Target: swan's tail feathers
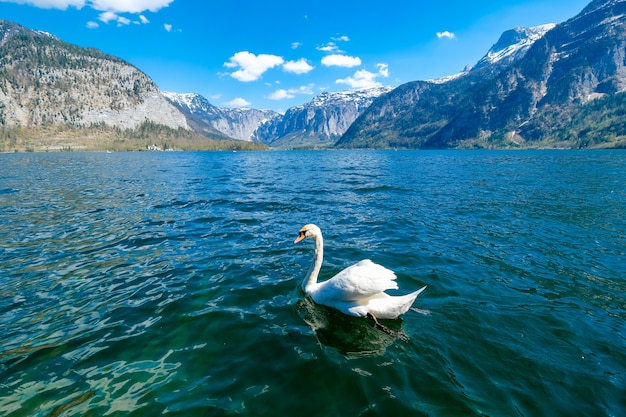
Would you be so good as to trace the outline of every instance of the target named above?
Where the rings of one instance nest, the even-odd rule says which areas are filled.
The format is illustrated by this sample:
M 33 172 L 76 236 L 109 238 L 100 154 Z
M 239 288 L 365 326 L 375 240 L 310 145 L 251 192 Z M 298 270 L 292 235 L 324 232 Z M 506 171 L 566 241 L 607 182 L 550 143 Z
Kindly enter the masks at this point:
M 412 293 L 401 296 L 391 296 L 384 294 L 386 296 L 377 297 L 370 299 L 367 305 L 367 310 L 378 319 L 395 319 L 407 312 L 411 307 L 418 295 L 426 289 L 426 285 L 424 287 Z
M 401 311 L 400 315 L 406 313 L 412 306 L 415 300 L 419 295 L 421 293 L 428 287 L 426 286 L 425 286 L 420 289 L 404 296 L 402 296 L 405 302 L 401 307 Z
M 410 295 L 414 295 L 416 296 L 412 299 L 418 298 L 416 297 L 428 287 L 426 286 L 425 286 L 420 289 L 410 294 Z

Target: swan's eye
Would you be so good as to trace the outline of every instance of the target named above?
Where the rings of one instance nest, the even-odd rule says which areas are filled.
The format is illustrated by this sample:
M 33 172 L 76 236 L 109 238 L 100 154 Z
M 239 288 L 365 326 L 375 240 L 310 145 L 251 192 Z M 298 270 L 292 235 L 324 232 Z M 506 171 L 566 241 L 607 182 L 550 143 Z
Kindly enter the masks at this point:
M 299 231 L 298 236 L 299 237 L 305 237 L 306 233 L 306 231 Z

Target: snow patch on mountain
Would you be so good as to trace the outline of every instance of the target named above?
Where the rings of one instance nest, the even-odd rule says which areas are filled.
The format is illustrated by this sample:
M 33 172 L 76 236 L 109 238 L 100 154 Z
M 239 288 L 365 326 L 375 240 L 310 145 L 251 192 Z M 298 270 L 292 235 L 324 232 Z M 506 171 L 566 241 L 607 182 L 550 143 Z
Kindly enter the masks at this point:
M 429 82 L 435 84 L 443 84 L 448 82 L 459 78 L 464 76 L 468 74 L 469 71 L 465 71 L 451 75 L 442 77 L 435 79 L 431 79 L 426 80 L 424 81 Z
M 221 108 L 213 105 L 204 97 L 196 93 L 184 93 L 162 92 L 163 96 L 165 97 L 182 111 L 193 116 L 195 120 L 218 131 L 227 136 L 234 139 L 249 141 L 256 141 L 257 139 L 254 134 L 258 127 L 278 117 L 279 114 L 270 110 L 259 110 L 247 108 Z
M 520 27 L 504 32 L 499 40 L 479 62 L 477 66 L 481 66 L 481 63 L 494 64 L 504 60 L 515 60 L 521 58 L 521 55 L 525 54 L 532 44 L 543 37 L 546 33 L 554 28 L 556 24 L 552 23 L 529 28 L 524 28 Z
M 430 79 L 425 81 L 435 84 L 443 84 L 455 80 L 468 74 L 472 71 L 488 66 L 492 66 L 498 64 L 508 65 L 512 62 L 522 58 L 533 44 L 540 39 L 557 25 L 552 23 L 529 28 L 520 27 L 506 31 L 501 36 L 497 43 L 492 46 L 488 52 L 473 68 L 465 70 L 455 74 L 434 79 Z

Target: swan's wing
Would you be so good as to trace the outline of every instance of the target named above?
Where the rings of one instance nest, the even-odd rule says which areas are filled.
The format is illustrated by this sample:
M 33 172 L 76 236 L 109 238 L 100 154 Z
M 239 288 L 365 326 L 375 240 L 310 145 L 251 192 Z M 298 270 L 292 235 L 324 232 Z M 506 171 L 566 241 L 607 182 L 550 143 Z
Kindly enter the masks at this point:
M 394 272 L 380 265 L 374 263 L 368 259 L 366 259 L 341 271 L 326 283 L 328 293 L 325 295 L 338 299 L 349 301 L 356 301 L 369 298 L 388 289 L 397 289 L 396 276 Z

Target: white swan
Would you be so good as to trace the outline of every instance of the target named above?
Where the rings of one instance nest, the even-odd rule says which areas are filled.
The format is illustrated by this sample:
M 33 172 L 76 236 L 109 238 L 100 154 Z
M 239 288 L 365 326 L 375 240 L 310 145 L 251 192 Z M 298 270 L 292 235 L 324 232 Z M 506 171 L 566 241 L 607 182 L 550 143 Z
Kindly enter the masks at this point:
M 383 291 L 390 289 L 398 289 L 394 272 L 367 259 L 345 269 L 327 281 L 318 283 L 317 280 L 323 260 L 323 238 L 320 228 L 313 224 L 307 224 L 301 228 L 294 243 L 297 243 L 306 238 L 312 238 L 315 244 L 314 260 L 302 284 L 303 289 L 316 303 L 337 309 L 346 315 L 372 318 L 378 326 L 377 319 L 394 319 L 407 312 L 418 295 L 425 290 L 426 286 L 412 293 L 401 296 L 390 296 Z

